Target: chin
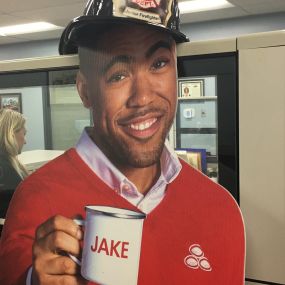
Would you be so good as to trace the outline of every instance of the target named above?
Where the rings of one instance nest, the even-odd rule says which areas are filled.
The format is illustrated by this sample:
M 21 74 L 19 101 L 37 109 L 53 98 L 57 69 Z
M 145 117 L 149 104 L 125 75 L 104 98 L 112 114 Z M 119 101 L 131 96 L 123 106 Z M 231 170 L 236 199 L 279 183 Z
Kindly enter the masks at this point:
M 131 157 L 128 161 L 128 164 L 135 168 L 146 168 L 156 164 L 159 160 L 160 159 L 139 159 L 141 158 L 131 159 Z
M 163 144 L 162 146 L 151 151 L 146 151 L 146 152 L 135 150 L 133 153 L 131 150 L 129 151 L 127 157 L 126 155 L 127 163 L 130 165 L 136 168 L 143 168 L 151 166 L 156 164 L 160 161 L 160 157 L 163 149 Z

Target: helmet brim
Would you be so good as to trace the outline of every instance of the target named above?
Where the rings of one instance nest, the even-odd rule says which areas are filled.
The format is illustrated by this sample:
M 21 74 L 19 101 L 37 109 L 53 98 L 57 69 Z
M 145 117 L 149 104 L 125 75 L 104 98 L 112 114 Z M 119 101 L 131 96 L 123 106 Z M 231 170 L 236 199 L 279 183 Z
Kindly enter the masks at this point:
M 75 18 L 66 28 L 62 34 L 59 45 L 59 52 L 61 55 L 68 54 L 74 54 L 78 53 L 78 46 L 88 41 L 90 42 L 95 41 L 98 36 L 103 31 L 108 29 L 119 24 L 134 24 L 148 26 L 160 31 L 168 33 L 172 36 L 176 43 L 188 42 L 189 40 L 183 33 L 167 28 L 158 24 L 151 23 L 131 18 L 116 17 L 97 16 L 95 20 L 93 16 L 80 16 L 82 17 Z

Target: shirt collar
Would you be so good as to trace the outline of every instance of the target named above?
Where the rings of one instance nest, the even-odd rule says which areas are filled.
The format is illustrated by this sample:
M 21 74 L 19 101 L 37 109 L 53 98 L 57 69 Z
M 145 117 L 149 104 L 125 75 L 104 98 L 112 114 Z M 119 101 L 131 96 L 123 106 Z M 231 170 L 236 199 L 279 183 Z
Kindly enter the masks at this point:
M 83 160 L 100 179 L 104 181 L 107 185 L 113 189 L 119 189 L 124 182 L 128 182 L 132 187 L 136 188 L 130 180 L 117 169 L 92 140 L 88 134 L 90 127 L 89 128 L 85 128 L 75 148 L 79 155 Z M 176 178 L 180 171 L 182 167 L 176 154 L 172 148 L 166 142 L 161 156 L 161 175 L 158 181 L 163 181 L 167 184 L 171 182 Z

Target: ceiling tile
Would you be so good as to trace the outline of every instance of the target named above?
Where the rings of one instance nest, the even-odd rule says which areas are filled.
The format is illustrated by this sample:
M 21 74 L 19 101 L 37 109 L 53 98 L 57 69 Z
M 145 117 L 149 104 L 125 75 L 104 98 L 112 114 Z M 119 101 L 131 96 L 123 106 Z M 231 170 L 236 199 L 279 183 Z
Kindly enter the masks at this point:
M 249 5 L 257 5 L 263 3 L 267 3 L 268 5 L 270 1 L 271 3 L 276 0 L 248 0 L 226 0 L 229 2 L 237 6 L 244 7 L 248 6 Z M 278 1 L 280 0 L 277 0 Z M 282 1 L 284 0 L 281 0 Z
M 186 14 L 182 14 L 181 17 L 181 24 L 199 22 L 205 21 L 222 19 L 238 17 L 244 16 L 248 15 L 248 13 L 239 8 L 231 7 L 228 8 L 216 10 L 199 12 Z
M 265 3 L 262 4 L 262 3 L 258 5 L 249 5 L 246 7 L 246 11 L 247 11 L 251 14 L 271 13 L 272 13 L 285 11 L 285 0 L 282 5 L 274 5 L 274 3 L 273 1 L 271 6 L 267 6 L 269 5 Z
M 88 0 L 11 0 L 5 1 L 3 0 L 0 7 L 0 26 L 26 23 L 34 21 L 46 21 L 62 27 L 65 27 L 73 18 L 81 15 Z M 231 3 L 236 6 L 219 10 L 215 10 L 181 15 L 181 24 L 209 21 L 212 20 L 226 19 L 244 16 L 250 16 L 258 14 L 262 14 L 285 11 L 285 0 L 227 0 Z M 0 37 L 0 45 L 2 44 L 33 40 L 40 40 L 45 39 L 58 38 L 61 33 L 61 29 L 60 31 L 43 32 L 15 37 Z
M 82 4 L 84 7 L 87 1 L 83 0 L 33 0 L 10 0 L 8 1 L 2 1 L 1 5 L 1 9 L 0 11 L 4 11 L 7 13 L 19 12 L 24 11 L 29 11 L 46 8 L 60 6 L 69 4 L 67 6 L 71 7 L 75 4 Z
M 39 9 L 31 11 L 17 12 L 11 13 L 12 16 L 17 17 L 24 18 L 35 21 L 47 21 L 56 25 L 63 26 L 65 27 L 72 19 L 83 14 L 84 6 L 81 2 L 76 4 L 71 5 L 73 6 L 68 5 L 64 5 L 55 7 L 50 7 L 42 9 Z
M 253 14 L 279 12 L 285 11 L 285 1 L 283 0 L 228 0 L 229 2 L 233 4 L 237 7 L 239 7 L 244 10 L 248 12 Z
M 30 22 L 30 20 L 25 18 L 25 17 L 12 16 L 12 15 L 1 14 L 0 17 L 0 26 L 6 26 L 20 24 L 24 24 Z
M 24 41 L 36 40 L 51 39 L 59 39 L 62 33 L 63 29 L 59 29 L 57 30 L 42 32 L 27 34 L 17 36 L 18 39 L 22 39 Z
M 19 36 L 7 37 L 1 37 L 0 35 L 0 45 L 7 44 L 11 44 L 15 43 L 33 41 L 42 40 L 55 39 L 59 39 L 61 35 L 62 31 L 62 29 L 59 30 L 51 31 L 37 33 L 20 35 Z

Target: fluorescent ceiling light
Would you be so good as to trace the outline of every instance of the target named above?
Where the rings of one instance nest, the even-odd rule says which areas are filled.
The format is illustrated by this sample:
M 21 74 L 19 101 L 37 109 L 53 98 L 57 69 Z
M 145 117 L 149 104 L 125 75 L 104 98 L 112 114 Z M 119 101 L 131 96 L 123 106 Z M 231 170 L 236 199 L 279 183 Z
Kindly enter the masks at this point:
M 233 7 L 235 5 L 230 4 L 228 1 L 224 0 L 194 0 L 190 1 L 183 1 L 178 3 L 181 14 L 188 13 L 200 12 L 203 11 L 220 9 L 229 7 Z
M 31 23 L 16 25 L 10 26 L 0 27 L 0 36 L 7 36 L 23 34 L 40 32 L 44 31 L 48 31 L 53 30 L 60 29 L 61 27 L 45 22 L 33 22 L 35 23 Z

